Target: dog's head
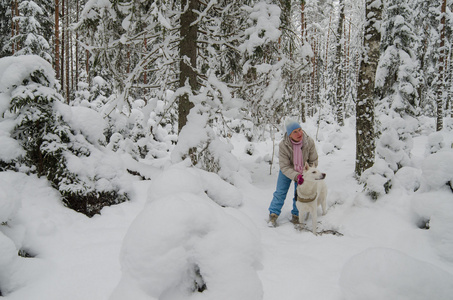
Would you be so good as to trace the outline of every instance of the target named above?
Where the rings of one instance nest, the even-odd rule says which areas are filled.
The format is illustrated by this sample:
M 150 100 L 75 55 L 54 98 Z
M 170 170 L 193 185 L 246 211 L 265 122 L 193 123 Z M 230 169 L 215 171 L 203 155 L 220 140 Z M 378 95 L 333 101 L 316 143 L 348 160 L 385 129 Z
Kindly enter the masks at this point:
M 308 166 L 308 163 L 305 163 L 303 174 L 304 180 L 321 180 L 325 179 L 326 175 L 325 173 L 320 172 L 317 168 Z

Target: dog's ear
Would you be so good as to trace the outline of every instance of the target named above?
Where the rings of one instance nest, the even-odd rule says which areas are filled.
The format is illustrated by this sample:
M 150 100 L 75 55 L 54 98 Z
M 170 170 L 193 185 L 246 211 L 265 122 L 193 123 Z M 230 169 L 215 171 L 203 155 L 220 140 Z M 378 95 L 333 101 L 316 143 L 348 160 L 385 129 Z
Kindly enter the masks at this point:
M 305 164 L 304 169 L 307 170 L 309 169 L 309 165 L 306 161 Z

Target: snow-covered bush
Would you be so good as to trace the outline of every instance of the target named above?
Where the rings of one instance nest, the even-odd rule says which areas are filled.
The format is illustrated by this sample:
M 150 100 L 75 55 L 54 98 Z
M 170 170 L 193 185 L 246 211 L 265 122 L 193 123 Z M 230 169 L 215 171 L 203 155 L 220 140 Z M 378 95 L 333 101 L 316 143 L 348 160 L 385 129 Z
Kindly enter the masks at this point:
M 3 117 L 0 123 L 13 124 L 6 138 L 7 141 L 16 140 L 18 145 L 17 152 L 24 154 L 11 160 L 11 156 L 0 157 L 4 169 L 34 173 L 40 176 L 45 176 L 60 193 L 65 204 L 69 207 L 90 216 L 99 212 L 103 206 L 119 203 L 128 199 L 117 172 L 105 171 L 112 165 L 107 165 L 100 159 L 102 150 L 101 144 L 105 143 L 103 119 L 93 110 L 83 107 L 70 107 L 62 102 L 62 98 L 56 89 L 56 82 L 51 65 L 37 56 L 22 56 L 18 58 L 11 57 L 0 59 L 0 75 L 1 81 L 0 90 L 3 112 Z
M 453 118 L 451 118 L 445 117 L 444 120 L 444 126 L 445 130 L 452 131 L 453 129 Z
M 397 171 L 393 179 L 392 180 L 392 187 L 399 187 L 404 189 L 408 191 L 416 191 L 420 188 L 422 171 L 419 169 L 411 167 L 403 167 Z
M 431 133 L 428 137 L 428 142 L 427 140 L 425 155 L 429 156 L 428 155 L 436 153 L 445 147 L 445 144 L 443 136 L 441 132 L 433 132 L 435 133 Z
M 382 195 L 388 193 L 392 185 L 392 180 L 394 176 L 394 171 L 390 168 L 388 164 L 385 160 L 377 158 L 373 166 L 363 172 L 360 178 L 360 182 L 364 184 L 365 189 L 370 197 L 375 200 L 379 198 Z
M 248 143 L 245 147 L 245 153 L 251 156 L 252 155 L 253 155 L 255 151 L 255 147 L 253 143 Z
M 405 165 L 409 165 L 410 160 L 404 149 L 405 146 L 403 141 L 399 140 L 399 138 L 396 129 L 389 129 L 383 133 L 377 142 L 376 151 L 379 157 L 386 161 L 391 169 L 395 172 L 400 168 Z
M 262 158 L 263 161 L 271 165 L 273 163 L 273 159 L 271 154 L 265 154 Z
M 380 121 L 382 133 L 376 144 L 376 149 L 377 157 L 374 165 L 363 173 L 360 180 L 365 184 L 365 188 L 373 199 L 377 199 L 381 195 L 389 192 L 392 186 L 392 180 L 396 172 L 404 167 L 410 167 L 412 163 L 411 158 L 411 152 L 413 145 L 412 134 L 416 131 L 418 124 L 417 119 L 407 116 L 403 118 L 391 111 L 389 116 L 382 115 Z
M 205 107 L 199 102 L 191 110 L 187 120 L 187 124 L 180 131 L 177 144 L 171 154 L 172 163 L 178 163 L 189 158 L 194 165 L 204 170 L 218 174 L 222 178 L 227 181 L 234 184 L 239 180 L 249 179 L 248 173 L 240 165 L 236 157 L 232 154 L 233 146 L 228 140 L 222 139 L 217 135 L 209 121 L 211 117 L 209 108 Z M 196 102 L 202 97 L 192 97 Z
M 102 111 L 109 123 L 107 135 L 108 143 L 107 147 L 113 151 L 120 153 L 127 153 L 137 160 L 144 159 L 151 159 L 169 157 L 170 152 L 177 138 L 175 133 L 177 129 L 173 124 L 174 111 L 170 108 L 166 107 L 164 101 L 156 99 L 150 99 L 147 104 L 142 100 L 139 99 L 134 101 L 130 101 L 132 106 L 129 112 L 126 114 L 117 110 L 110 111 L 106 110 Z
M 383 133 L 377 142 L 376 149 L 378 156 L 388 162 L 391 169 L 395 172 L 402 167 L 411 165 L 411 151 L 413 147 L 413 143 L 412 136 L 416 131 L 418 124 L 417 120 L 411 117 L 406 116 L 404 119 L 396 114 L 391 113 L 391 116 L 382 116 L 381 119 Z
M 417 134 L 424 135 L 428 135 L 436 131 L 435 124 L 437 122 L 433 121 L 433 118 L 428 116 L 420 116 L 416 119 L 418 119 L 418 123 Z

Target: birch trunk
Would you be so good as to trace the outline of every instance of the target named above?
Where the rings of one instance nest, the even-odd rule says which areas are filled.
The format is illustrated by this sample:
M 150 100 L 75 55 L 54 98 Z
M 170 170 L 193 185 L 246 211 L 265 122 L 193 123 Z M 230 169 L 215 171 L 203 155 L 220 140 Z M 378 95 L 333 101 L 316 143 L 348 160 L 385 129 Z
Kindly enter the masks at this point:
M 374 0 L 366 0 L 366 19 L 364 39 L 364 52 L 360 66 L 358 87 L 356 109 L 356 159 L 355 172 L 356 176 L 360 176 L 364 170 L 368 169 L 373 165 L 375 156 L 375 138 L 374 115 L 375 85 L 375 81 L 376 71 L 380 53 L 379 50 L 381 36 L 378 26 L 380 22 L 382 13 L 382 8 L 383 4 L 373 6 Z
M 438 70 L 438 75 L 436 89 L 437 113 L 436 127 L 436 131 L 442 130 L 443 126 L 443 104 L 444 80 L 445 76 L 444 72 L 445 46 L 445 30 L 446 20 L 445 16 L 446 10 L 446 0 L 443 0 L 441 8 L 441 29 L 440 44 L 439 53 Z
M 337 79 L 336 81 L 337 85 L 336 90 L 336 115 L 337 121 L 340 126 L 344 126 L 343 110 L 344 104 L 344 97 L 343 99 L 344 90 L 342 76 L 343 73 L 341 60 L 342 50 L 341 38 L 343 34 L 344 10 L 344 0 L 339 0 L 340 11 L 337 31 L 336 44 L 336 52 L 335 63 L 336 75 Z

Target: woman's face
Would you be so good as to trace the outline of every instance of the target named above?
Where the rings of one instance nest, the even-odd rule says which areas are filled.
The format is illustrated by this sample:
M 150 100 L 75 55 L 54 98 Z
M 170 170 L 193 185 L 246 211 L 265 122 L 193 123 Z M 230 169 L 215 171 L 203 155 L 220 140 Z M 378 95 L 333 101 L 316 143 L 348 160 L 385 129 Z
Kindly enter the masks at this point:
M 303 134 L 302 129 L 300 128 L 296 128 L 298 129 L 293 130 L 290 135 L 289 137 L 294 141 L 296 142 L 300 142 L 302 140 Z

